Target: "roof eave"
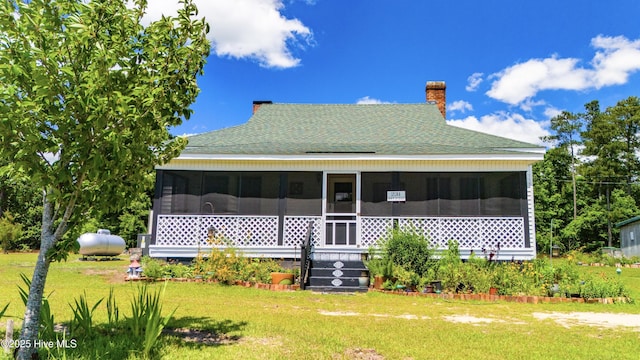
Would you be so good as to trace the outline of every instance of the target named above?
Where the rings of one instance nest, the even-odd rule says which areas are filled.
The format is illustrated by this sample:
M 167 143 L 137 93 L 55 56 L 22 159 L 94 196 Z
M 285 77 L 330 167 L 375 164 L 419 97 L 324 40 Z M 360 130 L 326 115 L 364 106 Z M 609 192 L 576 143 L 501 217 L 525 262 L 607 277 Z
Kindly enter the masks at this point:
M 286 154 L 199 154 L 195 153 L 189 154 L 183 154 L 173 160 L 227 160 L 250 161 L 272 161 L 276 160 L 287 161 L 307 161 L 348 160 L 355 161 L 370 160 L 374 161 L 385 160 L 420 160 L 443 161 L 476 160 L 535 161 L 539 161 L 544 159 L 544 152 L 524 152 L 518 153 L 492 154 L 431 154 L 409 155 L 373 154 L 341 153 Z

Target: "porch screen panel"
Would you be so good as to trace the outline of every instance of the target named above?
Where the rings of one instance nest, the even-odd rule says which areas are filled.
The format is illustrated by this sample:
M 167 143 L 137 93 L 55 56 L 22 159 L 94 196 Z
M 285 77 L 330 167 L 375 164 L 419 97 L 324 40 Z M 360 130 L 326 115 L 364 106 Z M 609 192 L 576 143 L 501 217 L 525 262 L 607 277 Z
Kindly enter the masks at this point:
M 400 173 L 398 188 L 405 191 L 406 201 L 394 204 L 394 215 L 399 216 L 433 216 L 438 215 L 437 198 L 437 178 L 433 174 L 425 173 Z
M 361 214 L 364 216 L 389 216 L 393 215 L 392 203 L 387 202 L 387 191 L 393 190 L 392 185 L 393 177 L 392 173 L 361 173 Z
M 526 173 L 522 172 L 504 172 L 500 173 L 489 173 L 484 175 L 485 179 L 482 188 L 481 211 L 483 215 L 492 216 L 521 216 L 526 215 Z
M 194 214 L 199 212 L 201 185 L 201 172 L 173 171 L 163 171 L 162 188 L 161 213 L 170 214 Z
M 322 213 L 322 172 L 288 172 L 287 177 L 285 215 L 301 215 L 320 216 Z
M 279 173 L 275 173 L 267 172 L 263 173 L 259 172 L 253 172 L 249 173 L 242 173 L 240 177 L 239 188 L 238 214 L 247 215 L 278 215 L 278 203 L 280 180 Z
M 407 172 L 398 174 L 398 179 L 393 190 L 405 190 L 406 202 L 393 203 L 393 216 L 526 216 L 526 172 L 511 172 L 451 173 L 429 173 Z M 363 179 L 363 200 L 365 196 Z
M 201 209 L 201 213 L 206 214 L 218 214 L 222 215 L 229 214 L 238 214 L 238 189 L 239 179 L 237 174 L 229 173 L 205 173 L 203 180 L 203 189 Z
M 278 201 L 280 181 L 279 173 L 275 172 L 206 172 L 203 176 L 203 192 L 201 198 L 200 213 L 205 214 L 236 215 L 278 215 Z

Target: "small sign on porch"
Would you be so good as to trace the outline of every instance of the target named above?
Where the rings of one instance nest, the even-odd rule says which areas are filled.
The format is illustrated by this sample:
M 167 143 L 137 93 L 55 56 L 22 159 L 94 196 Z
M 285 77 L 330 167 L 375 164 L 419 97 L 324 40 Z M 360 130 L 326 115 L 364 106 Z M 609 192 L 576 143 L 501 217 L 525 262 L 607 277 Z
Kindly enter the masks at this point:
M 404 191 L 387 191 L 387 201 L 390 202 L 405 202 L 406 200 L 406 192 Z

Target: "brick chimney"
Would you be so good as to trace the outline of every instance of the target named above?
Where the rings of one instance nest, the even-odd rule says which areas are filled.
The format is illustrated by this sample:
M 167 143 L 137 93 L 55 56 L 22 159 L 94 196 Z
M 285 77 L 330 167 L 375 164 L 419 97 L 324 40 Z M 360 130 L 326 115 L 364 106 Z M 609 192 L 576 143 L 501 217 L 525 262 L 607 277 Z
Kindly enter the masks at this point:
M 253 105 L 252 114 L 255 114 L 258 109 L 259 109 L 261 105 L 266 104 L 271 104 L 274 102 L 270 101 L 265 101 L 261 100 L 259 101 L 253 101 Z
M 426 102 L 435 102 L 443 116 L 446 120 L 446 85 L 444 81 L 428 81 L 426 84 Z

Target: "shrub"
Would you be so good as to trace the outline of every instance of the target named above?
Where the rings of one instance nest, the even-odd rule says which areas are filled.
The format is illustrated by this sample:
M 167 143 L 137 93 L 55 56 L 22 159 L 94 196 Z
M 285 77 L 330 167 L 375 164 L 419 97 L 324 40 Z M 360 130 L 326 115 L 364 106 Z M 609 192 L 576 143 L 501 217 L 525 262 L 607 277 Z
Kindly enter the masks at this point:
M 185 265 L 181 263 L 174 263 L 176 264 L 171 264 L 167 265 L 168 268 L 166 272 L 170 274 L 171 277 L 176 278 L 191 278 L 193 274 L 192 273 L 192 267 Z
M 617 297 L 625 297 L 628 295 L 624 286 L 618 279 L 610 277 L 604 274 L 600 274 L 584 281 L 584 282 L 580 287 L 580 297 L 587 299 L 594 298 Z
M 452 291 L 456 290 L 462 279 L 462 272 L 461 272 L 463 264 L 460 255 L 457 241 L 450 240 L 448 243 L 448 248 L 444 250 L 438 264 L 438 271 L 437 275 L 442 282 L 442 285 L 445 290 Z
M 435 265 L 435 261 L 433 257 L 434 251 L 431 246 L 428 239 L 414 227 L 412 226 L 405 228 L 393 228 L 382 241 L 383 257 L 408 271 L 413 272 L 421 276 L 425 275 L 430 267 Z
M 22 227 L 20 224 L 16 224 L 14 216 L 10 212 L 6 212 L 0 219 L 0 244 L 2 248 L 4 253 L 6 253 L 14 247 L 14 242 L 19 238 L 22 231 Z
M 164 276 L 165 272 L 164 262 L 160 260 L 146 256 L 142 258 L 143 271 L 144 275 L 149 278 L 154 279 L 162 278 Z

